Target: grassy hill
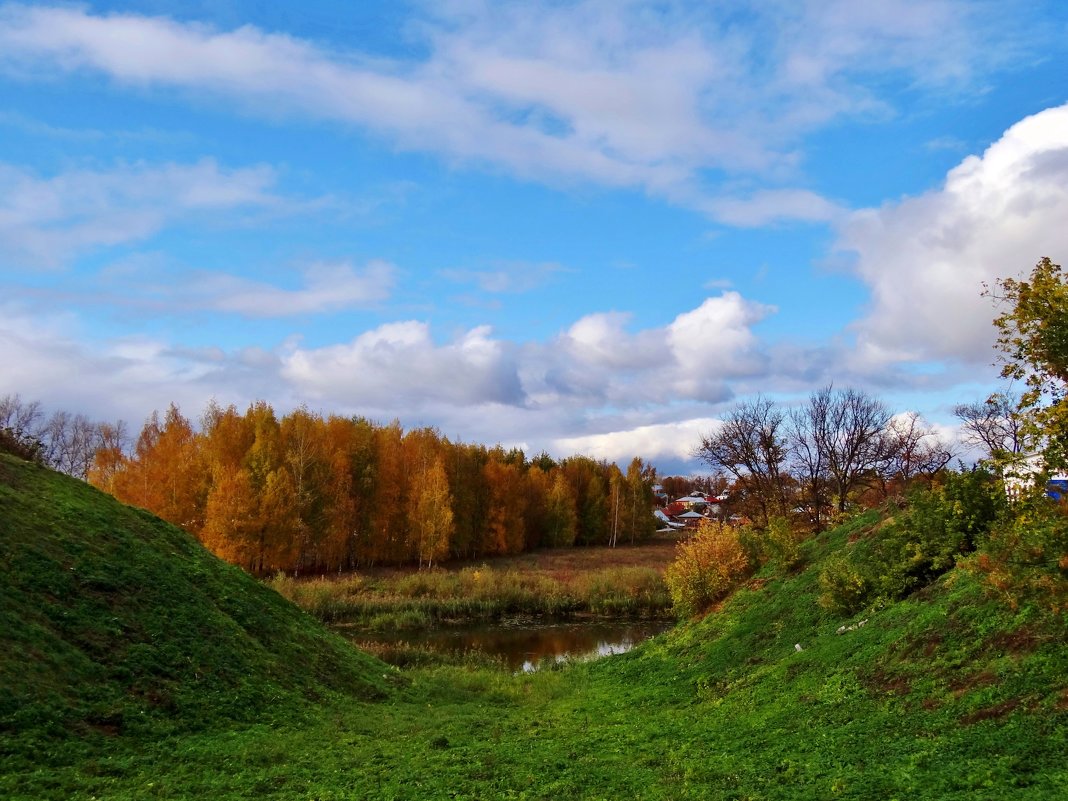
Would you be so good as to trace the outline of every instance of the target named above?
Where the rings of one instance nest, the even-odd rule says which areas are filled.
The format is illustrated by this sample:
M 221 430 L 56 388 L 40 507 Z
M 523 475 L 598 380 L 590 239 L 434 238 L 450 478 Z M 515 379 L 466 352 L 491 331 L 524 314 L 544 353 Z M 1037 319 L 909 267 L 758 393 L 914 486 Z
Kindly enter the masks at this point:
M 292 709 L 295 702 L 315 704 L 332 692 L 364 698 L 384 695 L 383 666 L 325 631 L 309 617 L 242 572 L 216 559 L 185 533 L 143 511 L 128 507 L 83 483 L 0 452 L 0 688 L 0 748 L 28 753 L 53 738 L 101 733 L 139 736 L 199 728 L 213 721 L 261 720 L 276 708 Z
M 551 799 L 1063 799 L 1068 782 L 1068 638 L 1063 619 L 1026 606 L 1015 611 L 986 597 L 972 575 L 954 569 L 900 601 L 844 618 L 817 605 L 819 569 L 831 555 L 870 547 L 881 534 L 879 513 L 870 513 L 804 544 L 804 567 L 785 576 L 768 568 L 711 613 L 624 655 L 532 675 L 449 666 L 405 671 L 403 683 L 383 680 L 383 668 L 332 637 L 258 584 L 212 559 L 180 532 L 67 479 L 5 459 L 0 462 L 0 523 L 3 537 L 1 682 L 13 692 L 3 700 L 3 742 L 19 744 L 0 765 L 0 796 L 8 798 Z M 73 736 L 58 737 L 57 727 L 73 726 Z M 34 754 L 26 743 L 50 744 Z

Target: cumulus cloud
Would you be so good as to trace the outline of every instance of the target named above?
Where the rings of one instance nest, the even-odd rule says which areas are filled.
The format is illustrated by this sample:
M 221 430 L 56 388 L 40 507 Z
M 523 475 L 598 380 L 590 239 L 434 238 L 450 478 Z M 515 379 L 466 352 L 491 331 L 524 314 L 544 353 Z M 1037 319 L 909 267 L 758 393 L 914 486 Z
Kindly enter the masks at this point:
M 838 212 L 833 203 L 806 190 L 784 186 L 746 198 L 722 197 L 709 183 L 711 175 L 789 176 L 797 165 L 796 142 L 809 131 L 846 116 L 892 113 L 884 76 L 876 85 L 867 76 L 889 70 L 899 83 L 934 92 L 971 85 L 989 70 L 1020 54 L 1034 33 L 1012 15 L 981 14 L 958 0 L 893 0 L 876 4 L 825 2 L 751 5 L 746 26 L 732 24 L 733 9 L 716 5 L 659 8 L 646 3 L 590 1 L 564 5 L 468 2 L 443 3 L 412 30 L 423 36 L 427 55 L 419 60 L 376 59 L 358 52 L 337 52 L 307 41 L 246 26 L 225 32 L 200 24 L 128 13 L 94 14 L 77 7 L 10 5 L 0 7 L 0 67 L 25 77 L 36 73 L 89 72 L 138 89 L 178 89 L 198 98 L 213 97 L 251 113 L 308 115 L 362 127 L 404 148 L 435 152 L 451 159 L 487 163 L 536 182 L 583 181 L 611 187 L 636 187 L 673 202 L 700 208 L 729 224 L 758 225 L 767 220 L 827 221 Z
M 194 417 L 209 398 L 215 397 L 224 403 L 246 404 L 251 399 L 268 397 L 280 404 L 294 403 L 277 380 L 277 357 L 257 360 L 245 352 L 226 353 L 217 348 L 184 349 L 146 336 L 97 339 L 68 314 L 28 314 L 16 304 L 0 304 L 0 351 L 19 354 L 19 359 L 0 359 L 0 385 L 25 397 L 45 399 L 55 408 L 79 412 L 102 419 L 122 418 L 137 425 L 154 409 L 164 409 L 173 401 Z
M 856 325 L 859 362 L 869 366 L 944 359 L 989 363 L 994 334 L 991 322 L 997 311 L 989 299 L 979 296 L 984 283 L 991 285 L 999 277 L 1013 277 L 1026 272 L 1044 255 L 1063 263 L 1068 251 L 1068 109 L 1067 105 L 1040 112 L 1014 125 L 981 155 L 968 157 L 950 172 L 942 186 L 925 194 L 852 214 L 840 229 L 838 247 L 854 255 L 853 271 L 871 288 L 870 309 Z
M 729 380 L 754 376 L 767 367 L 767 356 L 749 327 L 774 310 L 731 292 L 706 300 L 699 308 L 678 316 L 669 326 L 630 332 L 628 314 L 602 313 L 584 316 L 558 336 L 547 341 L 513 344 L 496 338 L 487 326 L 476 327 L 446 342 L 435 342 L 428 323 L 417 321 L 390 322 L 363 333 L 347 343 L 319 348 L 294 347 L 282 356 L 281 375 L 298 395 L 309 395 L 345 408 L 437 410 L 452 406 L 469 414 L 472 408 L 495 405 L 552 414 L 562 413 L 587 418 L 604 410 L 633 409 L 670 402 L 717 403 L 730 396 Z
M 44 178 L 23 169 L 0 164 L 0 249 L 7 255 L 0 267 L 23 265 L 58 267 L 70 258 L 101 247 L 140 241 L 158 232 L 165 224 L 194 215 L 248 207 L 267 207 L 280 202 L 271 191 L 275 182 L 274 170 L 264 166 L 234 169 L 221 168 L 212 160 L 206 159 L 193 164 L 123 165 L 110 170 L 75 169 Z
M 637 455 L 647 460 L 662 464 L 666 462 L 677 464 L 691 461 L 694 448 L 703 436 L 716 428 L 719 420 L 709 417 L 698 417 L 681 421 L 638 426 L 629 429 L 554 439 L 552 444 L 553 452 L 560 455 L 583 454 L 623 463 Z
M 679 315 L 668 328 L 667 337 L 678 369 L 671 383 L 673 392 L 683 397 L 712 401 L 721 399 L 724 394 L 724 381 L 766 373 L 767 359 L 762 346 L 750 327 L 775 311 L 774 307 L 746 300 L 738 292 L 728 291 L 717 297 L 708 298 L 695 310 Z
M 492 339 L 488 327 L 479 327 L 444 345 L 433 343 L 428 324 L 414 321 L 386 324 L 360 335 L 348 343 L 316 349 L 297 348 L 283 357 L 281 375 L 301 391 L 315 397 L 340 401 L 344 406 L 365 405 L 380 409 L 420 409 L 428 402 L 464 406 L 495 403 L 522 404 L 523 396 L 510 349 L 505 343 Z

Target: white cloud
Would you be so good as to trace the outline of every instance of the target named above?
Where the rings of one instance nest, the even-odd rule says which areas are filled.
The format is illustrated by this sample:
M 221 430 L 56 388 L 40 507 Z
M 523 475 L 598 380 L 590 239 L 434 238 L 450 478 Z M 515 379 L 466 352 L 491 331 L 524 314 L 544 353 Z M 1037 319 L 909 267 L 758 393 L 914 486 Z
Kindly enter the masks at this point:
M 165 409 L 170 402 L 178 403 L 187 413 L 196 416 L 210 397 L 217 397 L 222 402 L 244 403 L 256 397 L 270 397 L 278 404 L 292 403 L 277 380 L 277 359 L 258 365 L 246 362 L 243 353 L 227 354 L 216 348 L 182 349 L 145 336 L 99 340 L 67 314 L 29 315 L 14 304 L 0 304 L 0 352 L 18 354 L 18 358 L 0 360 L 0 386 L 28 398 L 41 399 L 53 408 L 79 412 L 101 419 L 122 418 L 137 426 L 153 409 Z
M 265 207 L 279 202 L 270 192 L 276 179 L 273 170 L 263 166 L 230 170 L 220 167 L 212 160 L 206 159 L 194 164 L 124 165 L 108 171 L 75 169 L 46 178 L 0 163 L 0 247 L 6 255 L 0 267 L 10 267 L 23 264 L 56 268 L 72 257 L 95 249 L 143 240 L 159 231 L 165 224 L 193 215 L 247 207 Z
M 710 199 L 703 204 L 704 209 L 713 217 L 723 223 L 740 227 L 761 227 L 771 223 L 790 220 L 814 223 L 819 222 L 833 222 L 842 218 L 847 212 L 843 207 L 809 190 L 795 189 L 760 190 L 748 197 L 721 197 Z
M 374 304 L 389 298 L 395 281 L 396 270 L 391 264 L 381 261 L 372 261 L 362 270 L 356 270 L 349 263 L 315 264 L 303 270 L 304 286 L 297 289 L 286 289 L 263 282 L 226 274 L 205 274 L 193 278 L 186 292 L 194 306 L 236 313 L 249 317 L 273 317 L 328 312 Z
M 871 289 L 870 311 L 857 324 L 859 362 L 871 366 L 899 362 L 953 359 L 989 364 L 994 333 L 991 322 L 997 311 L 990 300 L 979 296 L 983 284 L 1027 272 L 1044 255 L 1062 263 L 1068 254 L 1068 111 L 1067 105 L 1037 113 L 1013 126 L 980 156 L 970 156 L 948 174 L 944 185 L 923 195 L 855 213 L 841 227 L 838 248 L 855 253 L 854 271 Z
M 648 461 L 659 461 L 686 462 L 692 460 L 693 451 L 700 438 L 714 429 L 718 422 L 715 418 L 699 417 L 675 422 L 639 426 L 630 429 L 555 439 L 552 444 L 553 452 L 562 456 L 578 453 L 601 459 L 625 463 L 636 455 Z
M 428 323 L 416 321 L 392 322 L 364 332 L 347 343 L 318 348 L 295 346 L 281 354 L 280 376 L 297 396 L 313 397 L 333 408 L 374 410 L 374 414 L 396 414 L 408 409 L 409 416 L 432 414 L 451 421 L 454 412 L 471 417 L 473 409 L 494 408 L 493 415 L 504 415 L 501 406 L 521 410 L 528 428 L 534 418 L 585 420 L 616 410 L 639 409 L 670 402 L 718 403 L 730 396 L 729 380 L 753 378 L 768 368 L 767 358 L 749 326 L 773 311 L 731 292 L 704 302 L 698 309 L 681 315 L 668 326 L 631 332 L 625 327 L 630 317 L 619 313 L 589 314 L 549 341 L 513 344 L 495 338 L 487 326 L 476 327 L 444 343 L 435 342 Z
M 0 66 L 25 77 L 36 73 L 91 72 L 138 89 L 179 89 L 200 102 L 207 96 L 252 113 L 308 115 L 363 127 L 403 148 L 434 152 L 449 158 L 497 166 L 526 179 L 547 182 L 584 181 L 611 187 L 636 187 L 673 202 L 706 210 L 729 224 L 758 225 L 768 220 L 827 221 L 838 212 L 832 203 L 805 190 L 781 186 L 744 199 L 722 198 L 708 184 L 715 173 L 791 179 L 797 164 L 796 143 L 809 131 L 844 116 L 893 113 L 885 96 L 888 72 L 900 82 L 933 91 L 972 85 L 984 72 L 1019 55 L 1025 23 L 989 10 L 982 18 L 959 0 L 895 0 L 873 4 L 826 2 L 754 4 L 746 10 L 748 25 L 736 25 L 729 6 L 670 6 L 592 0 L 566 5 L 467 2 L 441 4 L 434 17 L 416 26 L 429 50 L 422 60 L 391 60 L 329 50 L 314 43 L 245 26 L 229 31 L 158 17 L 116 13 L 96 15 L 76 7 L 7 5 L 0 8 Z
M 440 274 L 448 280 L 458 283 L 471 283 L 477 285 L 482 291 L 495 294 L 514 293 L 523 293 L 537 288 L 545 284 L 555 275 L 564 270 L 563 266 L 552 262 L 531 264 L 519 262 L 501 264 L 496 270 L 449 269 L 441 270 Z
M 717 297 L 706 299 L 698 309 L 679 315 L 668 328 L 668 339 L 678 368 L 671 382 L 672 390 L 685 398 L 720 400 L 724 393 L 724 381 L 767 373 L 767 358 L 762 345 L 750 328 L 776 310 L 772 307 L 746 300 L 738 292 L 728 291 Z
M 444 345 L 435 344 L 425 323 L 409 321 L 386 324 L 358 336 L 349 343 L 312 350 L 297 348 L 283 357 L 281 376 L 292 383 L 299 392 L 335 402 L 346 407 L 363 405 L 385 410 L 420 409 L 427 403 L 468 407 L 491 403 L 522 404 L 522 392 L 508 346 L 491 338 L 489 328 L 479 327 Z

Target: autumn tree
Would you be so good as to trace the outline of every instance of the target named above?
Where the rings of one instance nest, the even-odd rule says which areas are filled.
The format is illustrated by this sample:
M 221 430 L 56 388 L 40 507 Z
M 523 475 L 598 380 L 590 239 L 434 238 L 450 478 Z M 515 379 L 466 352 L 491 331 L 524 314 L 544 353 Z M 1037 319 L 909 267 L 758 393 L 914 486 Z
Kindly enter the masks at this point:
M 545 532 L 545 544 L 551 547 L 565 547 L 573 545 L 576 539 L 578 518 L 575 495 L 563 471 L 555 470 L 553 474 L 552 485 L 546 499 Z
M 205 524 L 201 533 L 201 538 L 205 546 L 222 559 L 241 566 L 250 571 L 255 571 L 259 559 L 260 533 L 258 521 L 258 503 L 249 472 L 242 468 L 217 472 L 206 505 Z
M 388 425 L 375 430 L 375 468 L 370 532 L 366 557 L 368 563 L 384 562 L 398 564 L 409 558 L 407 505 L 409 498 L 409 478 L 403 453 L 403 433 L 398 421 L 394 421 Z
M 284 417 L 280 423 L 280 433 L 284 464 L 291 478 L 296 501 L 297 512 L 296 533 L 298 553 L 297 562 L 303 568 L 323 568 L 327 550 L 336 558 L 336 545 L 327 541 L 329 508 L 327 496 L 331 465 L 328 458 L 325 425 L 321 417 L 308 411 L 307 407 L 300 407 Z
M 492 452 L 483 472 L 487 486 L 489 506 L 483 538 L 483 554 L 515 554 L 523 551 L 526 543 L 525 512 L 526 497 L 522 485 L 523 472 L 515 461 L 500 461 Z
M 453 517 L 452 500 L 443 460 L 439 455 L 424 472 L 420 474 L 414 490 L 413 517 L 413 529 L 419 566 L 433 567 L 434 562 L 443 558 L 449 553 L 449 541 L 453 532 Z
M 552 486 L 552 478 L 549 472 L 531 463 L 524 472 L 522 485 L 525 496 L 525 550 L 531 550 L 547 544 L 548 512 L 548 501 Z
M 195 433 L 189 420 L 183 416 L 176 404 L 171 404 L 161 422 L 156 411 L 151 415 L 143 427 L 136 443 L 134 454 L 123 471 L 114 477 L 113 483 L 117 497 L 125 502 L 142 507 L 194 534 L 198 535 L 203 524 L 208 482 Z
M 376 462 L 374 426 L 366 419 L 331 416 L 325 421 L 323 435 L 327 463 L 326 484 L 322 489 L 325 507 L 324 533 L 320 541 L 322 565 L 325 569 L 338 570 L 357 567 L 366 557 L 369 548 Z
M 259 401 L 250 406 L 241 418 L 232 407 L 224 410 L 211 406 L 205 414 L 205 462 L 210 464 L 213 479 L 207 502 L 202 538 L 209 548 L 255 573 L 297 568 L 299 509 L 295 485 L 286 468 L 280 426 L 273 409 L 265 402 Z
M 1018 406 L 1024 438 L 1030 450 L 1043 451 L 1047 467 L 1054 469 L 1068 467 L 1068 331 L 1068 275 L 1047 257 L 1037 263 L 1027 280 L 1010 278 L 999 280 L 995 289 L 988 292 L 1006 309 L 994 319 L 1003 377 L 1022 382 L 1026 388 L 1020 397 Z
M 106 492 L 114 494 L 114 477 L 122 470 L 128 443 L 128 435 L 123 420 L 114 424 L 102 423 L 99 428 L 99 444 L 93 455 L 92 462 L 86 476 L 87 481 Z
M 618 543 L 626 512 L 626 483 L 624 475 L 617 465 L 611 463 L 607 468 L 607 478 L 608 492 L 607 503 L 608 519 L 607 523 L 608 535 L 607 542 L 608 546 L 614 548 Z
M 451 546 L 452 555 L 461 558 L 474 558 L 480 554 L 483 533 L 486 529 L 486 519 L 489 513 L 490 498 L 484 472 L 489 457 L 485 446 L 472 444 L 454 444 L 446 465 L 453 496 L 454 530 Z
M 609 539 L 610 519 L 608 475 L 609 468 L 586 456 L 573 456 L 563 460 L 560 464 L 560 468 L 575 496 L 577 520 L 576 542 L 583 545 L 608 543 Z

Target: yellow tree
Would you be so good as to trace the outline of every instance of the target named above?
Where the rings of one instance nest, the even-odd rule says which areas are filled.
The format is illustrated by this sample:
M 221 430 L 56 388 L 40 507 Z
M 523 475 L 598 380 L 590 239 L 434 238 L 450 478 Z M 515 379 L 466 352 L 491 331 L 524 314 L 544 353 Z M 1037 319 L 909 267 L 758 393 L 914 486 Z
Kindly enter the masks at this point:
M 219 470 L 216 474 L 212 489 L 207 501 L 206 520 L 202 535 L 203 544 L 216 555 L 251 572 L 255 572 L 258 558 L 259 534 L 257 501 L 248 470 L 242 469 Z
M 566 547 L 574 544 L 577 534 L 577 513 L 574 493 L 563 472 L 555 470 L 551 487 L 546 499 L 546 544 L 552 547 Z
M 117 475 L 122 472 L 125 460 L 125 448 L 127 440 L 125 424 L 121 421 L 115 424 L 102 423 L 99 427 L 99 445 L 93 456 L 86 481 L 110 494 L 115 494 L 114 483 Z
M 448 554 L 450 540 L 454 529 L 452 499 L 443 460 L 438 456 L 429 468 L 420 475 L 415 491 L 413 530 L 416 537 L 417 554 L 420 568 L 425 564 L 431 568 L 434 562 L 443 558 Z
M 250 570 L 253 570 L 256 497 L 250 473 L 244 466 L 247 455 L 255 440 L 255 432 L 251 419 L 239 413 L 233 405 L 223 409 L 212 401 L 202 416 L 202 445 L 205 469 L 210 479 L 210 488 L 206 502 L 205 521 L 201 537 L 205 545 L 219 557 Z
M 279 427 L 285 464 L 292 479 L 298 510 L 295 538 L 298 544 L 298 564 L 302 567 L 323 566 L 328 514 L 327 505 L 327 491 L 329 466 L 325 436 L 325 425 L 321 417 L 302 407 L 283 418 Z
M 375 429 L 375 470 L 368 557 L 372 564 L 379 561 L 400 563 L 409 558 L 406 505 L 409 494 L 409 479 L 404 458 L 401 426 L 395 421 L 388 426 Z
M 202 527 L 208 486 L 196 436 L 189 421 L 182 416 L 177 406 L 171 403 L 162 424 L 156 411 L 146 422 L 136 443 L 134 456 L 125 462 L 122 468 L 111 476 L 116 497 L 125 502 L 142 507 L 198 536 Z
M 521 474 L 517 464 L 499 461 L 491 452 L 491 457 L 482 470 L 487 487 L 488 510 L 480 551 L 487 554 L 512 554 L 522 552 L 526 541 L 525 522 L 525 496 L 521 491 Z

